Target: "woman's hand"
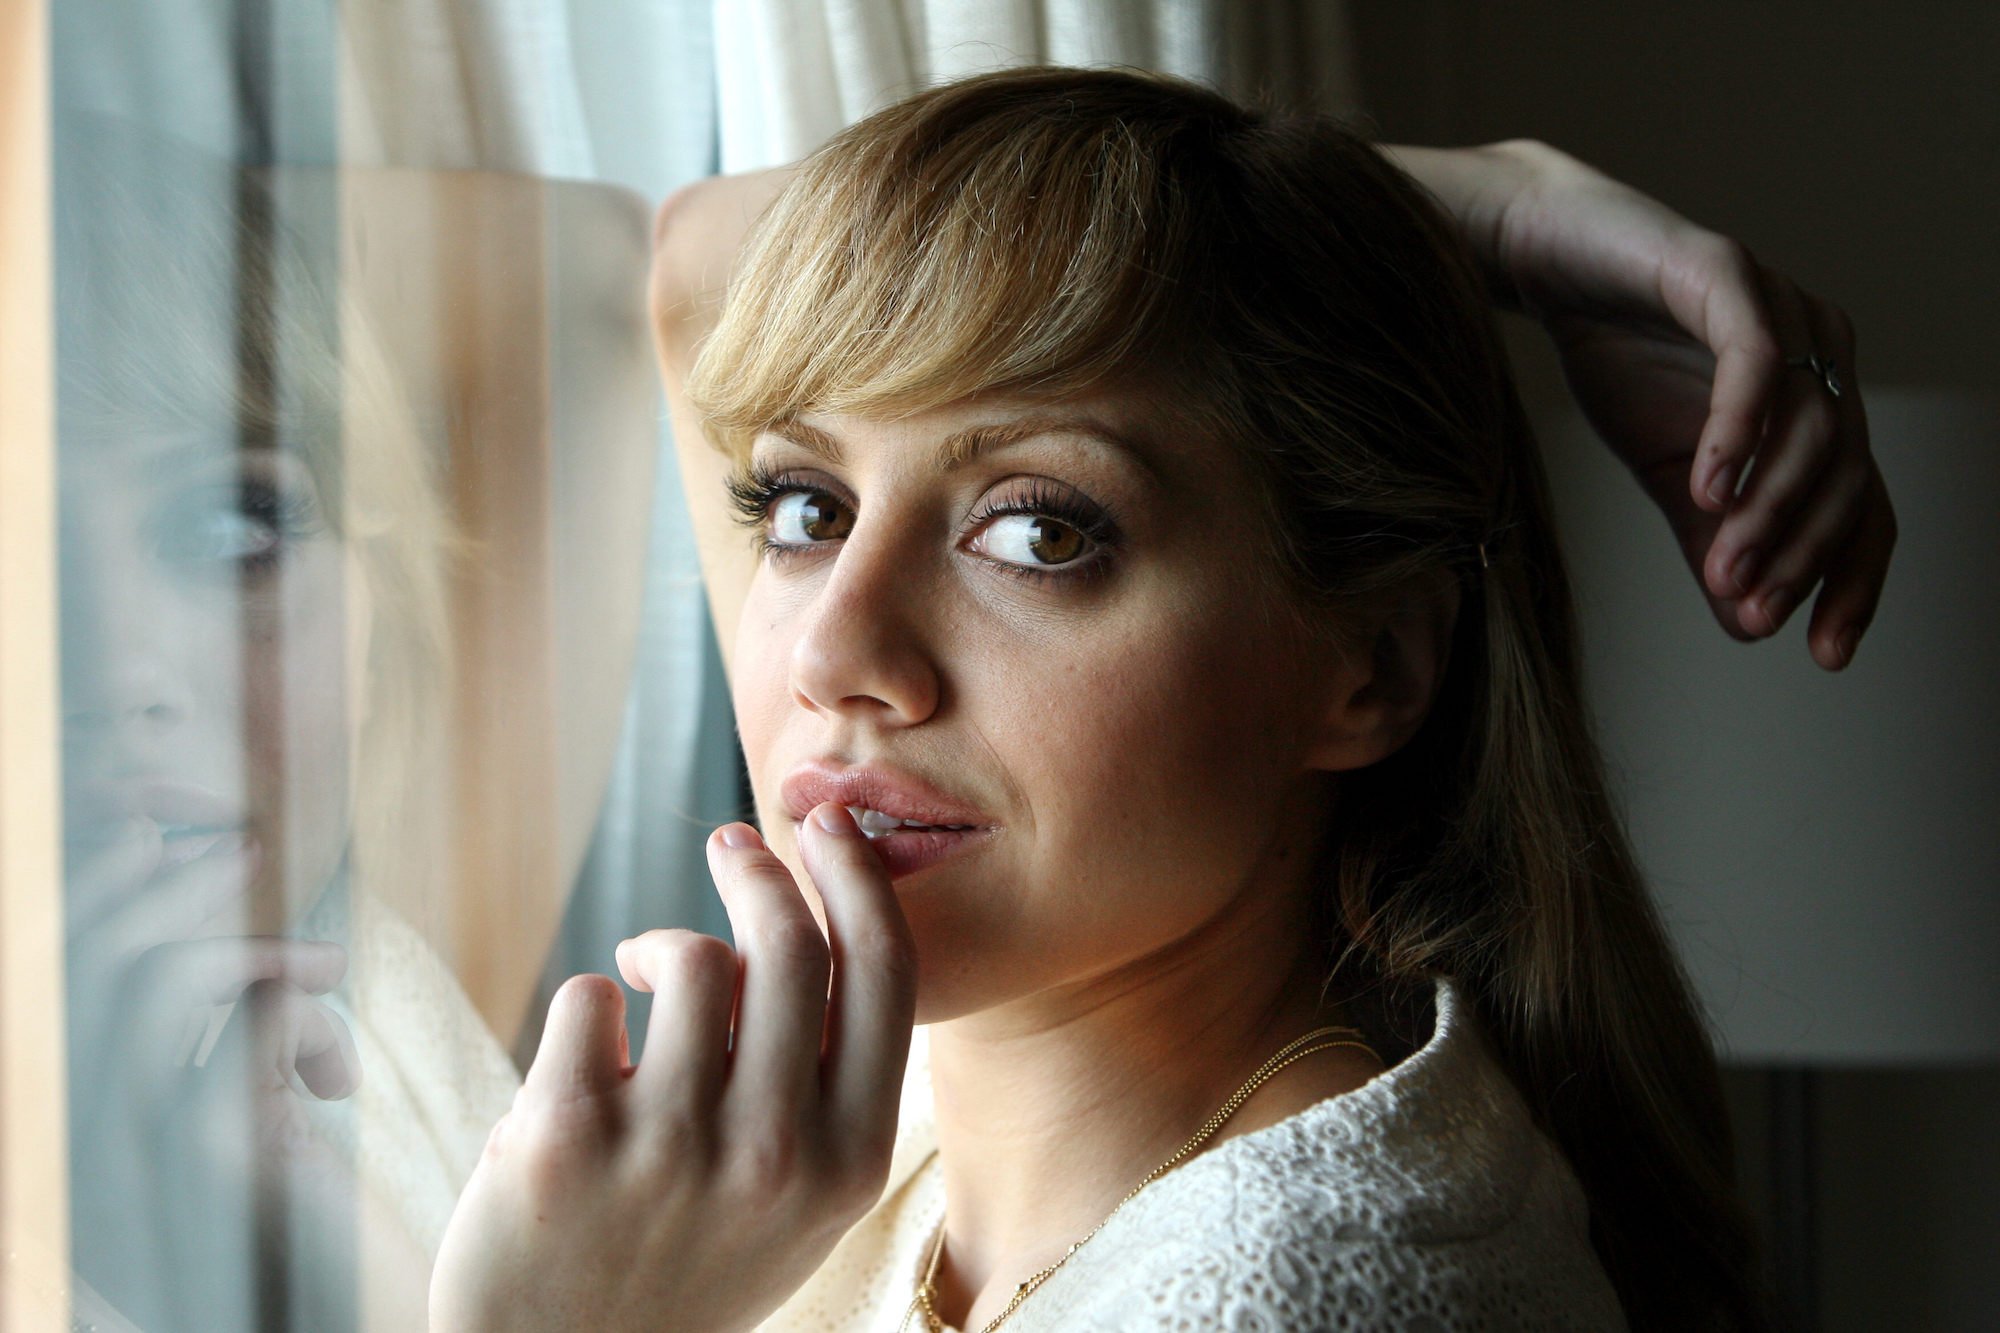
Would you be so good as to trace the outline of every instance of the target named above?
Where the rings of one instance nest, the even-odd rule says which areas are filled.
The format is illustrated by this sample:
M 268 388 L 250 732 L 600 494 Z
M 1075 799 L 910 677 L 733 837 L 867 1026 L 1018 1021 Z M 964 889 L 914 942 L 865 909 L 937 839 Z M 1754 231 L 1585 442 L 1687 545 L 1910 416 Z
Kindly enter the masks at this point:
M 709 839 L 708 854 L 738 946 L 685 930 L 655 930 L 620 946 L 618 963 L 628 983 L 655 994 L 640 1064 L 628 1067 L 622 992 L 607 977 L 574 977 L 555 994 L 538 1054 L 512 1109 L 499 1123 L 449 1223 L 431 1285 L 432 1330 L 752 1328 L 810 1277 L 848 1228 L 877 1200 L 886 1181 L 915 1007 L 915 952 L 887 874 L 846 811 L 829 802 L 800 822 L 801 851 L 824 908 L 824 936 L 792 876 L 747 824 L 728 825 Z
M 1756 260 L 1746 249 L 1544 144 L 1519 141 L 1468 150 L 1394 149 L 1390 154 L 1444 200 L 1502 296 L 1541 320 L 1554 339 L 1579 406 L 1664 512 L 1718 621 L 1734 638 L 1754 639 L 1775 633 L 1824 579 L 1807 636 L 1811 653 L 1826 670 L 1844 668 L 1875 613 L 1897 532 L 1893 508 L 1870 450 L 1865 412 L 1854 376 L 1854 330 L 1843 312 Z M 1812 355 L 1837 366 L 1838 396 L 1817 371 L 1795 363 Z

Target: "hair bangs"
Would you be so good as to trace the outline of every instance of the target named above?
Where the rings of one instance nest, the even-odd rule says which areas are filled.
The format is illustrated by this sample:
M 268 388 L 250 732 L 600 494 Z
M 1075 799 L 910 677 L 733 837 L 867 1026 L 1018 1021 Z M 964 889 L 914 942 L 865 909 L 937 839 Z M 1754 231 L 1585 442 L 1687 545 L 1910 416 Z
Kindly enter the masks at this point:
M 805 164 L 761 220 L 730 289 L 721 318 L 694 365 L 688 391 L 714 444 L 739 455 L 760 430 L 810 411 L 888 419 L 995 391 L 1059 397 L 1114 378 L 1166 379 L 1204 288 L 1190 244 L 1190 210 L 1201 205 L 1176 179 L 1175 154 L 1160 149 L 1191 120 L 1163 121 L 1156 98 L 1109 117 L 1086 96 L 1063 112 L 1034 97 L 996 111 L 990 99 L 972 116 L 959 90 L 947 86 L 846 131 Z M 1131 93 L 1112 87 L 1101 100 Z

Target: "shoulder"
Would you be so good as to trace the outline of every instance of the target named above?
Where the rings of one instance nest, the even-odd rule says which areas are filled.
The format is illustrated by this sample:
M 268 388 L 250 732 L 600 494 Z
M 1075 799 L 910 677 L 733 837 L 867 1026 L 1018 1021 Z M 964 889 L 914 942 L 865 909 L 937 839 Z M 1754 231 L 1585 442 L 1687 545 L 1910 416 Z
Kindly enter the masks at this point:
M 1534 1124 L 1463 1006 L 1441 987 L 1435 1033 L 1420 1051 L 1368 1085 L 1217 1149 L 1146 1191 L 1090 1244 L 1099 1251 L 1058 1291 L 1059 1274 L 1038 1295 L 1054 1327 L 1517 1328 L 1623 1328 L 1618 1303 L 1589 1243 L 1585 1200 L 1565 1160 Z

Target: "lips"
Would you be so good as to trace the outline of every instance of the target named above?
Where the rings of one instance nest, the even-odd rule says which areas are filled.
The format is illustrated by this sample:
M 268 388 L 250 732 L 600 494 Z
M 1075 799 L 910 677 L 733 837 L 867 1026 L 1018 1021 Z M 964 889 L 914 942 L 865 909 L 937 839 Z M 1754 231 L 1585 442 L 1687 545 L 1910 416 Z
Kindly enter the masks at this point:
M 809 763 L 792 772 L 780 787 L 788 816 L 798 821 L 819 804 L 829 801 L 849 807 L 862 807 L 901 820 L 933 826 L 962 826 L 976 830 L 990 830 L 994 823 L 980 811 L 915 776 L 883 767 L 839 767 L 823 763 Z
M 85 842 L 107 842 L 118 836 L 132 819 L 146 819 L 157 825 L 163 844 L 162 867 L 169 867 L 189 861 L 221 846 L 244 832 L 246 821 L 242 809 L 210 790 L 192 784 L 157 781 L 138 781 L 125 783 L 100 783 L 83 786 L 71 794 L 65 814 L 74 839 Z
M 819 804 L 829 801 L 848 807 L 851 812 L 864 809 L 892 819 L 929 826 L 922 829 L 894 828 L 874 833 L 869 842 L 894 880 L 991 839 L 998 826 L 980 810 L 913 775 L 884 767 L 848 767 L 816 761 L 798 768 L 780 786 L 787 815 L 797 823 Z

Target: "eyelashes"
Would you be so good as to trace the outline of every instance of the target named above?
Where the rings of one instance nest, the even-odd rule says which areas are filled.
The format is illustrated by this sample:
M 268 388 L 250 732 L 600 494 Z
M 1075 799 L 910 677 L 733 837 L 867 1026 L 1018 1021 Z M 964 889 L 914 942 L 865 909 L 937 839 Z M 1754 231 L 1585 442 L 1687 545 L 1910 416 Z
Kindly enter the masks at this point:
M 735 472 L 727 480 L 725 486 L 737 523 L 760 533 L 767 523 L 770 508 L 786 493 L 811 489 L 801 484 L 793 482 L 786 476 L 753 463 Z
M 1065 485 L 1043 477 L 1029 477 L 1007 492 L 1004 499 L 982 501 L 966 521 L 975 532 L 1000 519 L 1016 515 L 1045 519 L 1085 537 L 1090 549 L 1084 556 L 1057 564 L 1030 565 L 979 554 L 991 567 L 1030 582 L 1070 581 L 1080 583 L 1107 572 L 1112 553 L 1123 538 L 1116 521 L 1106 510 Z M 828 542 L 791 543 L 773 540 L 769 533 L 773 508 L 787 496 L 795 494 L 826 498 L 852 510 L 845 498 L 830 485 L 753 462 L 731 475 L 725 484 L 734 519 L 756 535 L 760 556 L 781 560 L 808 555 Z

